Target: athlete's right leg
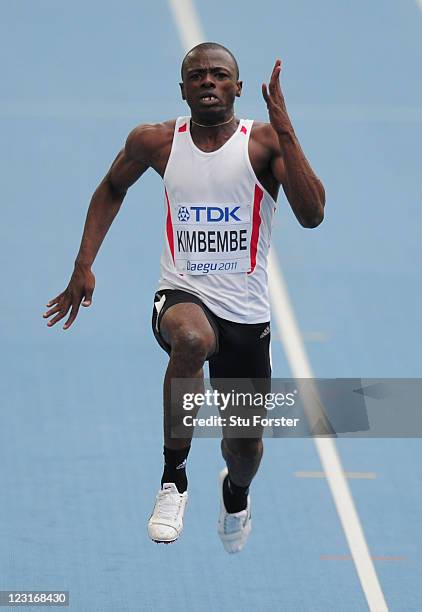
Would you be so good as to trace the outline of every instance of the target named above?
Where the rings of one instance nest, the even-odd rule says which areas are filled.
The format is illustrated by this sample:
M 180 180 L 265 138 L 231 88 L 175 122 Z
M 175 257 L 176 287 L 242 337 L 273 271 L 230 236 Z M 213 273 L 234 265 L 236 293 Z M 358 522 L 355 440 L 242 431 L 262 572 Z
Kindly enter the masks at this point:
M 192 379 L 192 386 L 188 392 L 197 393 L 203 392 L 203 366 L 207 358 L 214 353 L 217 343 L 215 333 L 203 310 L 197 303 L 178 303 L 167 309 L 161 319 L 160 332 L 163 339 L 171 347 L 170 358 L 164 380 L 164 441 L 166 448 L 178 450 L 190 445 L 192 434 L 185 438 L 171 438 L 171 425 L 178 426 L 177 415 L 182 416 L 182 397 L 178 395 L 177 389 L 172 390 L 171 382 L 173 378 Z M 194 411 L 189 412 L 195 416 Z
M 157 495 L 154 509 L 148 524 L 148 535 L 156 542 L 174 542 L 179 536 L 183 527 L 183 514 L 187 499 L 187 483 L 185 467 L 190 447 L 193 430 L 190 430 L 186 438 L 172 438 L 172 427 L 177 427 L 178 421 L 182 422 L 182 395 L 187 389 L 177 390 L 177 386 L 172 388 L 172 379 L 190 379 L 189 393 L 197 393 L 203 391 L 203 366 L 206 359 L 216 351 L 217 341 L 216 334 L 201 306 L 196 303 L 182 303 L 170 305 L 162 316 L 159 324 L 156 328 L 168 349 L 170 357 L 164 381 L 164 447 L 165 465 L 161 483 L 161 488 Z M 194 416 L 197 411 L 190 412 Z

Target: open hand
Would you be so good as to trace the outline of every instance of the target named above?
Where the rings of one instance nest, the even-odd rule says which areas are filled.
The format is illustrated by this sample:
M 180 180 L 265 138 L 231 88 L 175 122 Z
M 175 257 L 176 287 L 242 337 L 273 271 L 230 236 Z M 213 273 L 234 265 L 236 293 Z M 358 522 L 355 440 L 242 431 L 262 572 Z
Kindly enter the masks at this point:
M 95 286 L 95 278 L 90 268 L 83 268 L 76 266 L 67 288 L 63 292 L 47 303 L 48 311 L 42 316 L 46 319 L 53 316 L 46 325 L 50 328 L 66 316 L 70 308 L 71 309 L 69 317 L 64 325 L 63 329 L 68 329 L 72 324 L 76 318 L 81 304 L 85 307 L 89 307 L 92 303 L 92 297 Z
M 270 122 L 277 133 L 284 132 L 292 129 L 290 119 L 289 119 L 283 94 L 281 90 L 280 81 L 280 75 L 282 68 L 281 60 L 277 58 L 272 72 L 268 90 L 266 83 L 262 83 L 262 93 L 268 109 Z

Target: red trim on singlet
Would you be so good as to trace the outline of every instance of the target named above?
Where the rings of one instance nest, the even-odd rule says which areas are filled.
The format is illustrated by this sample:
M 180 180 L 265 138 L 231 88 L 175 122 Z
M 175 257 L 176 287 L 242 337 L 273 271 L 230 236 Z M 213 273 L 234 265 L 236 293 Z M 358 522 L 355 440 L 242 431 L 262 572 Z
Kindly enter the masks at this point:
M 187 123 L 183 124 L 183 125 L 179 127 L 178 132 L 186 132 L 187 128 Z
M 251 266 L 248 275 L 254 271 L 256 264 L 256 259 L 258 244 L 260 227 L 261 223 L 260 208 L 264 193 L 262 189 L 257 185 L 255 185 L 254 197 L 253 210 L 253 220 L 251 238 L 250 248 Z
M 242 133 L 247 134 L 247 130 L 245 126 L 242 126 L 241 130 L 239 131 Z
M 169 200 L 166 188 L 165 193 L 167 204 L 167 208 L 166 229 L 167 237 L 171 254 L 174 263 L 175 259 L 174 258 L 174 243 L 173 228 L 171 216 L 171 212 Z

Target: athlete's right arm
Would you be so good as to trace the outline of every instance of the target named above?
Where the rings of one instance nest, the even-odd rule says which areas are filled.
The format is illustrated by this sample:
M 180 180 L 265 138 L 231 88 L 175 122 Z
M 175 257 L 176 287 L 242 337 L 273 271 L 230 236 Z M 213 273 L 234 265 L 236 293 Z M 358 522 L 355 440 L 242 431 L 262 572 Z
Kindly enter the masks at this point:
M 154 126 L 142 125 L 134 129 L 129 135 L 125 146 L 118 154 L 106 175 L 93 194 L 88 210 L 79 251 L 75 262 L 75 266 L 67 288 L 53 299 L 48 302 L 44 318 L 51 318 L 47 325 L 51 327 L 66 316 L 70 308 L 70 314 L 63 328 L 67 329 L 71 326 L 77 315 L 81 304 L 86 307 L 90 306 L 95 285 L 95 278 L 91 270 L 92 265 L 100 247 L 115 217 L 119 211 L 128 188 L 140 178 L 150 165 L 151 147 Z

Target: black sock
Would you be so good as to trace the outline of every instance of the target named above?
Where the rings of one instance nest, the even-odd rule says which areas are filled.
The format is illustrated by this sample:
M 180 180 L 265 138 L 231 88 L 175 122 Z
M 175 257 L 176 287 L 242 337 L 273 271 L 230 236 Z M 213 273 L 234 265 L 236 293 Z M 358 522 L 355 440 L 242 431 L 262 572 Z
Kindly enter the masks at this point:
M 234 513 L 239 512 L 247 508 L 247 498 L 249 491 L 249 487 L 240 487 L 236 485 L 226 476 L 223 483 L 223 498 L 225 507 L 228 513 Z
M 161 486 L 165 483 L 175 483 L 179 493 L 183 493 L 186 491 L 188 483 L 186 473 L 186 461 L 190 450 L 190 446 L 185 448 L 176 450 L 170 449 L 164 446 L 164 456 L 165 462 L 163 474 L 161 481 Z

